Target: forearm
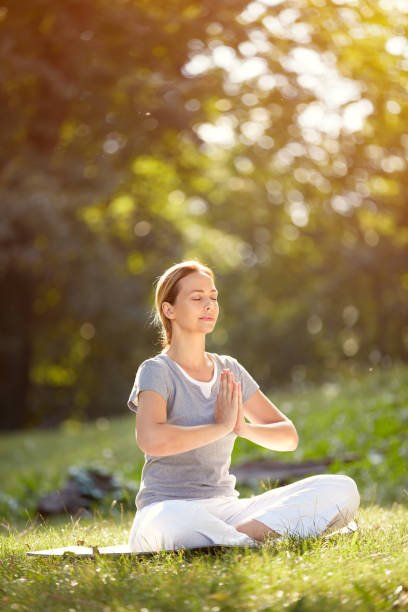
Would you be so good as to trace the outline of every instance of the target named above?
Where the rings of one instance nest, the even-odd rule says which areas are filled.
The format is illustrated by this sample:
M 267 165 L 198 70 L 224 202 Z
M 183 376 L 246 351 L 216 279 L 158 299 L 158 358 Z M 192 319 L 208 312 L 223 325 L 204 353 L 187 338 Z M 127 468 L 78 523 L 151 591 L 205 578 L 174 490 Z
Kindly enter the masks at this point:
M 180 426 L 164 423 L 162 424 L 157 424 L 149 431 L 149 435 L 141 438 L 136 429 L 136 440 L 141 449 L 146 453 L 153 456 L 163 456 L 176 454 L 186 452 L 200 447 L 215 441 L 223 437 L 228 434 L 228 430 L 224 425 L 216 424 L 209 424 L 194 426 Z
M 296 430 L 292 422 L 287 420 L 274 423 L 262 424 L 244 423 L 236 433 L 240 436 L 271 450 L 282 451 L 291 451 L 296 449 L 298 441 Z

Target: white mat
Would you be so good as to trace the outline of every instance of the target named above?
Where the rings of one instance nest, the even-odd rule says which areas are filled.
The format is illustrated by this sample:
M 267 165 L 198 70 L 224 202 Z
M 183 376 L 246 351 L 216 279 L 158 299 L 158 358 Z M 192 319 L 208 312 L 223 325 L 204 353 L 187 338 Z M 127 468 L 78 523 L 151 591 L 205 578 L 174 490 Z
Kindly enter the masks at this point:
M 155 554 L 159 554 L 165 552 L 178 552 L 182 550 L 187 553 L 194 552 L 208 552 L 212 553 L 231 548 L 238 548 L 234 546 L 214 545 L 210 546 L 198 547 L 187 549 L 167 550 L 155 552 L 132 552 L 127 545 L 123 544 L 119 545 L 100 547 L 91 547 L 75 545 L 72 546 L 26 552 L 27 556 L 40 556 L 45 557 L 64 556 L 71 557 L 94 558 L 98 555 L 111 556 L 151 556 Z
M 86 557 L 93 557 L 97 554 L 102 555 L 116 556 L 121 555 L 127 555 L 138 554 L 136 553 L 132 553 L 127 544 L 119 545 L 100 547 L 91 547 L 75 545 L 71 546 L 34 551 L 28 551 L 26 555 L 33 556 L 62 556 L 65 554 Z
M 150 552 L 143 552 L 137 553 L 130 550 L 127 544 L 101 547 L 91 547 L 76 545 L 65 547 L 56 548 L 34 551 L 29 551 L 25 554 L 29 556 L 43 556 L 43 557 L 64 556 L 62 555 L 88 558 L 93 558 L 97 555 L 114 556 L 150 556 L 158 553 Z M 212 545 L 214 546 L 190 548 L 192 549 L 179 549 L 185 552 L 216 552 L 220 550 L 224 550 L 230 548 L 238 548 L 236 546 Z M 323 536 L 325 538 L 331 538 L 339 534 L 347 534 L 354 533 L 358 528 L 357 524 L 352 520 L 347 526 Z M 162 552 L 179 552 L 177 551 L 167 550 Z M 263 545 L 258 544 L 259 548 Z

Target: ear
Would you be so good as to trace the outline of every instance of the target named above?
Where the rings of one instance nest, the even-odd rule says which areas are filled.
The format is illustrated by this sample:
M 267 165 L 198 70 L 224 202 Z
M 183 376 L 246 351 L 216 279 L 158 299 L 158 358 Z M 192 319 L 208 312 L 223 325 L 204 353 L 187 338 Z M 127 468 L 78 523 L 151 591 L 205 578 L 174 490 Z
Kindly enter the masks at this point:
M 164 314 L 168 319 L 172 319 L 173 317 L 173 305 L 168 302 L 163 302 L 162 305 L 162 311 Z

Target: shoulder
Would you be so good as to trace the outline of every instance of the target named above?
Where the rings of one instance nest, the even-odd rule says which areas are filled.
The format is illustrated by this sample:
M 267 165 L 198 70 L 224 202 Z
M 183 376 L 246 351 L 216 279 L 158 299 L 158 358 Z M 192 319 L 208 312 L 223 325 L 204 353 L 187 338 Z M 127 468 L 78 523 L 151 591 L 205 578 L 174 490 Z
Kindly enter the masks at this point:
M 222 368 L 226 368 L 230 369 L 235 375 L 247 377 L 250 375 L 246 369 L 236 358 L 229 355 L 222 355 L 212 354 L 218 359 L 220 363 Z
M 166 357 L 162 354 L 158 354 L 145 360 L 141 363 L 141 366 L 145 364 L 149 365 L 147 366 L 160 367 L 167 366 L 167 362 Z
M 157 376 L 161 372 L 163 376 L 167 376 L 169 369 L 166 359 L 163 355 L 159 354 L 155 356 L 145 360 L 139 365 L 138 369 L 138 373 L 153 373 Z
M 223 368 L 236 369 L 239 365 L 239 363 L 237 359 L 229 355 L 221 355 L 214 353 L 211 354 L 218 360 L 222 367 Z
M 173 376 L 166 358 L 160 354 L 147 359 L 142 362 L 137 370 L 135 383 L 137 387 L 148 389 L 158 390 L 167 397 L 173 393 L 174 385 Z

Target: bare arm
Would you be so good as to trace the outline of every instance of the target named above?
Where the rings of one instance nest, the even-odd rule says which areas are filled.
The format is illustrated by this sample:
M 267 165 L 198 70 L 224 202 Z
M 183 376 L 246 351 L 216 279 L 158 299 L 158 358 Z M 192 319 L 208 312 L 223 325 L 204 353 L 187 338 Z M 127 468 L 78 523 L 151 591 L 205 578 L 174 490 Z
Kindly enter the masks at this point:
M 178 426 L 167 423 L 166 410 L 166 403 L 164 399 L 159 393 L 149 390 L 141 391 L 139 395 L 139 406 L 136 418 L 136 441 L 140 448 L 146 453 L 153 456 L 166 456 L 186 452 L 213 442 L 223 437 L 233 430 L 237 418 L 238 408 L 238 389 L 231 376 L 223 373 L 221 375 L 220 386 L 214 411 L 214 417 L 215 423 L 195 426 Z
M 296 449 L 298 442 L 298 437 L 294 424 L 258 389 L 244 405 L 242 405 L 242 397 L 239 397 L 239 405 L 237 421 L 234 430 L 236 434 L 271 450 L 282 451 L 291 451 Z M 251 422 L 247 423 L 244 418 L 244 414 Z

